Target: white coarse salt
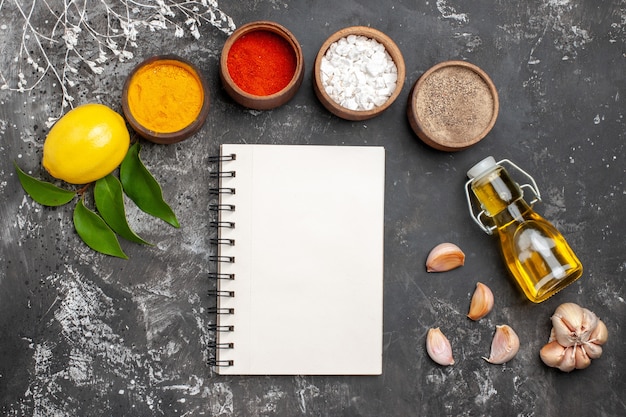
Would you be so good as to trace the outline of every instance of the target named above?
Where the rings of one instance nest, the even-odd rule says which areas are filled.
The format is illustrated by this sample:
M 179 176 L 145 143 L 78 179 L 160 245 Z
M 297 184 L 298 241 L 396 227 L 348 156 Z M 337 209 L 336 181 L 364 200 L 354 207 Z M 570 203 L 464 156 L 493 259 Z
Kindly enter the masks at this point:
M 334 102 L 349 110 L 360 111 L 366 111 L 382 105 L 386 102 L 396 89 L 397 77 L 397 68 L 393 60 L 382 44 L 375 40 L 361 35 L 349 35 L 332 43 L 322 58 L 320 65 L 320 78 L 324 89 Z

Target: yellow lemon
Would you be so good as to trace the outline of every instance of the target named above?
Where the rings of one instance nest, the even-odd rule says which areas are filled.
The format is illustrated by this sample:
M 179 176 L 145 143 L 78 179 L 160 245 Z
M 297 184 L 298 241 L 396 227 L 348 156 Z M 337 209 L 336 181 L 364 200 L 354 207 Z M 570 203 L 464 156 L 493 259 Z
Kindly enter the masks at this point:
M 85 184 L 99 179 L 109 174 L 121 163 L 129 148 L 130 136 L 124 120 L 121 115 L 104 105 L 100 104 L 86 104 L 75 108 L 67 113 L 57 121 L 48 134 L 44 143 L 42 165 L 52 176 L 73 184 Z

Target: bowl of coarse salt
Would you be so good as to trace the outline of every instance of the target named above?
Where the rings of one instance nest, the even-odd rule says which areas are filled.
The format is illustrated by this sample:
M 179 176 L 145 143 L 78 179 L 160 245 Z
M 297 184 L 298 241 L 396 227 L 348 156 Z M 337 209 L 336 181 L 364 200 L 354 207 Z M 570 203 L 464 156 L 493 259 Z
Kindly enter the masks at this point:
M 387 35 L 373 28 L 362 26 L 352 26 L 337 31 L 324 42 L 317 55 L 314 68 L 314 92 L 325 108 L 337 116 L 347 120 L 365 120 L 376 116 L 383 112 L 396 100 L 402 89 L 405 78 L 405 65 L 401 51 Z

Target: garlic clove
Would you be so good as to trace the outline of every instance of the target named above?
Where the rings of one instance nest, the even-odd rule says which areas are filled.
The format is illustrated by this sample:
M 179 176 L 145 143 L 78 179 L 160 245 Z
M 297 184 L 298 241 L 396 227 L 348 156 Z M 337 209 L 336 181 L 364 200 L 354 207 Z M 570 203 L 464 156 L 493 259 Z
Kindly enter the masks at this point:
M 465 255 L 461 249 L 457 245 L 450 243 L 441 243 L 433 248 L 428 255 L 426 262 L 426 266 L 427 272 L 445 272 L 459 267 L 464 265 Z
M 578 345 L 574 347 L 575 351 L 575 368 L 578 369 L 584 369 L 588 367 L 591 363 L 591 359 L 590 359 L 582 345 Z
M 561 371 L 566 372 L 570 372 L 574 370 L 576 366 L 575 346 L 570 346 L 565 349 L 562 360 L 560 362 L 557 366 Z
M 596 359 L 600 357 L 602 355 L 603 347 L 593 342 L 590 341 L 585 343 L 581 346 L 583 346 L 588 357 L 592 359 Z
M 565 348 L 562 346 L 555 340 L 548 343 L 544 345 L 540 351 L 540 356 L 542 360 L 547 366 L 554 367 L 558 367 L 564 356 L 565 352 Z
M 453 365 L 455 362 L 453 358 L 451 346 L 449 341 L 439 328 L 430 328 L 427 334 L 426 343 L 427 352 L 431 359 L 437 363 L 444 366 Z
M 491 346 L 491 350 L 489 358 L 482 357 L 491 364 L 502 364 L 511 360 L 517 353 L 519 349 L 519 338 L 513 329 L 507 325 L 497 325 Z
M 596 326 L 592 331 L 589 336 L 589 340 L 588 341 L 593 343 L 597 345 L 603 345 L 608 339 L 608 330 L 605 324 L 602 320 L 598 319 Z
M 588 340 L 590 335 L 596 328 L 599 320 L 597 316 L 592 312 L 586 308 L 582 308 L 583 312 L 583 317 L 580 331 L 578 335 L 581 342 L 584 342 Z
M 470 308 L 467 317 L 473 320 L 478 320 L 484 317 L 492 310 L 494 303 L 494 297 L 490 288 L 478 281 L 470 303 Z
M 557 307 L 551 319 L 554 328 L 556 340 L 563 346 L 566 347 L 572 346 L 580 342 L 579 337 L 583 321 L 584 311 L 580 306 L 574 303 L 564 303 Z

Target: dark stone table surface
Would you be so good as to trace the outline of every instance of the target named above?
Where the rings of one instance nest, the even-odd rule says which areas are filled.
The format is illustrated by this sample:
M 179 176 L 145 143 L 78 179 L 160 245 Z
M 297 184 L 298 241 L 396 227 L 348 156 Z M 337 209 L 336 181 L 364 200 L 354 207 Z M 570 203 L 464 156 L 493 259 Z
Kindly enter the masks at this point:
M 626 416 L 626 301 L 625 186 L 626 8 L 625 0 L 413 1 L 346 0 L 342 1 L 210 1 L 215 20 L 208 14 L 195 29 L 182 10 L 166 0 L 173 14 L 158 22 L 159 10 L 141 9 L 158 2 L 74 2 L 64 15 L 61 1 L 9 0 L 0 3 L 0 346 L 0 411 L 5 416 L 530 416 Z M 209 296 L 212 246 L 208 158 L 225 142 L 385 146 L 386 164 L 383 372 L 381 376 L 217 376 L 207 365 L 213 336 L 207 328 L 216 319 L 206 310 L 215 303 Z M 40 164 L 48 119 L 60 116 L 64 89 L 74 105 L 99 101 L 121 112 L 120 96 L 126 75 L 143 57 L 173 52 L 196 63 L 210 82 L 211 109 L 204 128 L 193 138 L 175 145 L 142 144 L 142 159 L 157 178 L 182 223 L 178 230 L 143 214 L 131 204 L 127 208 L 131 226 L 156 245 L 149 247 L 123 242 L 129 261 L 98 254 L 86 247 L 73 230 L 71 206 L 44 208 L 25 195 L 16 177 L 13 161 L 36 177 L 48 179 Z M 585 265 L 581 280 L 540 305 L 528 302 L 508 277 L 495 239 L 484 234 L 470 219 L 464 193 L 467 169 L 487 155 L 511 159 L 535 177 L 544 199 L 535 209 L 560 229 Z M 404 55 L 408 75 L 401 96 L 382 116 L 353 123 L 335 117 L 323 108 L 313 93 L 311 71 L 319 47 L 331 33 L 351 25 L 368 25 L 383 31 L 395 41 Z M 405 114 L 409 89 L 422 73 L 435 64 L 450 59 L 468 60 L 484 69 L 497 85 L 501 109 L 496 125 L 483 141 L 466 151 L 447 153 L 428 148 L 412 133 Z M 221 87 L 218 72 L 220 52 L 229 32 L 227 17 L 235 27 L 254 20 L 273 20 L 289 28 L 302 44 L 307 72 L 302 86 L 290 103 L 271 111 L 249 111 L 232 102 Z M 602 356 L 585 369 L 566 373 L 544 366 L 537 353 L 549 337 L 551 314 L 560 303 L 572 301 L 592 310 L 606 323 L 610 335 Z M 466 253 L 466 266 L 444 274 L 427 274 L 423 265 L 431 247 L 445 241 L 457 243 Z M 503 366 L 484 362 L 497 324 L 510 324 L 522 340 L 518 356 Z M 457 363 L 449 368 L 437 365 L 425 354 L 425 334 L 430 327 L 442 327 L 452 344 Z M 475 282 L 485 282 L 495 293 L 495 309 L 485 318 L 475 323 L 465 317 Z M 118 22 L 129 14 L 138 24 L 127 26 L 128 44 Z M 106 54 L 100 62 L 98 41 Z M 106 40 L 117 42 L 115 54 Z

